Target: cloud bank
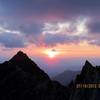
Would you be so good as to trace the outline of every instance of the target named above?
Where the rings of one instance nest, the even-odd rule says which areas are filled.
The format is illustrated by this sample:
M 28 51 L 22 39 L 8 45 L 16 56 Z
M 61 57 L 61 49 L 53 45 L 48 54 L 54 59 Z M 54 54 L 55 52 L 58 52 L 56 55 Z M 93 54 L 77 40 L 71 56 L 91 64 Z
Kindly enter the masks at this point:
M 100 17 L 99 13 L 100 9 L 100 0 L 5 0 L 0 0 L 0 44 L 8 48 L 13 48 L 24 47 L 28 45 L 26 44 L 32 43 L 36 45 L 37 46 L 55 46 L 59 44 L 78 44 L 83 41 L 87 42 L 88 44 L 95 45 L 100 45 L 100 39 L 99 41 L 100 33 Z

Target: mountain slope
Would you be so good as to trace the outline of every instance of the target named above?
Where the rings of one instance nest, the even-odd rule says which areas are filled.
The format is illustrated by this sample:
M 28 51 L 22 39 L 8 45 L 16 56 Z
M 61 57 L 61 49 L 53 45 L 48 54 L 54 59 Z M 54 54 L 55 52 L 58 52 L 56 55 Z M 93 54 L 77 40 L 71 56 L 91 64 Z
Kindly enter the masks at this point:
M 30 59 L 29 59 L 27 55 L 20 51 L 11 59 L 12 60 L 7 61 L 2 64 L 0 64 L 0 100 L 25 100 L 23 99 L 36 100 L 68 100 L 69 98 L 70 92 L 69 94 L 68 88 L 63 86 L 59 83 L 55 81 L 51 81 L 51 80 L 47 74 L 42 70 Z
M 58 75 L 53 78 L 52 79 L 57 81 L 66 86 L 73 80 L 75 79 L 76 75 L 80 73 L 80 71 L 74 71 L 68 70 L 70 71 L 67 70 L 62 73 Z

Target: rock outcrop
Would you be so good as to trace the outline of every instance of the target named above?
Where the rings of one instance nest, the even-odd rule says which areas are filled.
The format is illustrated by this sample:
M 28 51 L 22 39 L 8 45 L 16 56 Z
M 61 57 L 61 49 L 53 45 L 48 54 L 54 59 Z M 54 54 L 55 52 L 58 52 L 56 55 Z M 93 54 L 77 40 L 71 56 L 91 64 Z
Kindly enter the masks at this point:
M 71 95 L 69 100 L 100 100 L 100 67 L 98 66 L 94 66 L 88 61 L 86 61 L 85 65 L 84 65 L 82 70 L 80 74 L 78 75 L 77 76 L 75 80 L 69 85 L 72 91 L 71 90 Z

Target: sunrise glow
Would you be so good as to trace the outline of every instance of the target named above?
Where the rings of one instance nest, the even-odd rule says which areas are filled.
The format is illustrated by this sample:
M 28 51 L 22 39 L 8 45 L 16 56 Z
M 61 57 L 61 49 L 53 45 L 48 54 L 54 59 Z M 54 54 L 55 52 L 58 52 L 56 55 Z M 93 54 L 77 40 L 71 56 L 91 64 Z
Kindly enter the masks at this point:
M 49 72 L 51 76 L 54 71 L 55 73 L 70 69 L 79 70 L 78 65 L 79 67 L 82 61 L 83 64 L 86 59 L 92 60 L 95 63 L 99 65 L 100 65 L 100 13 L 100 0 L 0 0 L 0 62 L 8 61 L 8 60 L 20 50 L 27 54 L 30 58 L 31 59 L 39 65 L 41 69 L 44 69 L 47 73 Z M 70 68 L 68 67 L 71 66 Z
M 59 52 L 54 49 L 50 50 L 46 50 L 45 53 L 49 58 L 55 58 L 58 54 L 59 56 Z

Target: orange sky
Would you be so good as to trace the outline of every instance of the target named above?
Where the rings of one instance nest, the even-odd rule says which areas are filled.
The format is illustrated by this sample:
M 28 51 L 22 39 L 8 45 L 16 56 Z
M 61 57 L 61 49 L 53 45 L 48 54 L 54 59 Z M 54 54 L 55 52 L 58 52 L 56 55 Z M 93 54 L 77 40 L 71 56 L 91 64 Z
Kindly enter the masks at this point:
M 10 55 L 8 56 L 13 55 L 19 50 L 21 50 L 28 54 L 30 57 L 34 56 L 41 57 L 45 57 L 43 58 L 47 57 L 49 58 L 48 54 L 46 52 L 51 50 L 54 49 L 57 51 L 55 52 L 59 52 L 59 53 L 55 55 L 55 59 L 57 58 L 61 58 L 65 57 L 63 58 L 68 57 L 66 58 L 75 57 L 100 57 L 100 48 L 99 46 L 91 45 L 90 45 L 85 42 L 78 44 L 59 45 L 58 45 L 54 47 L 48 48 L 50 47 L 38 47 L 32 44 L 28 45 L 26 48 L 22 48 L 12 49 L 13 50 L 8 49 L 8 51 L 4 51 L 4 48 L 0 50 L 1 54 L 0 52 L 1 57 L 3 55 L 7 55 L 5 56 Z

